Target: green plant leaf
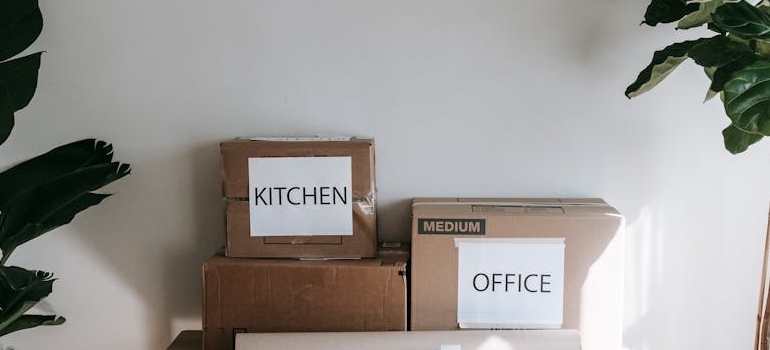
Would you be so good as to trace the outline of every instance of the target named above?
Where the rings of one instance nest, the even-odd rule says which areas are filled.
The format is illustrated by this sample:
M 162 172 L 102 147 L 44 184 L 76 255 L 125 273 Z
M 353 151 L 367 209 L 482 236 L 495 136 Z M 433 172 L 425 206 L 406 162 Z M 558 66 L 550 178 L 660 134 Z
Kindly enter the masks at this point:
M 652 26 L 662 23 L 671 23 L 679 20 L 690 13 L 698 10 L 699 6 L 698 4 L 687 4 L 685 0 L 652 0 L 646 10 L 643 23 Z
M 128 174 L 130 170 L 129 165 L 116 162 L 93 165 L 77 169 L 60 177 L 17 195 L 8 203 L 6 211 L 2 213 L 2 222 L 0 222 L 0 248 L 3 253 L 3 260 L 20 245 L 43 234 L 60 225 L 69 222 L 74 216 L 78 212 L 101 201 L 105 197 L 98 195 L 89 195 L 90 192 L 100 188 Z
M 629 98 L 633 98 L 651 89 L 663 80 L 680 64 L 688 58 L 688 53 L 693 46 L 706 39 L 701 38 L 696 40 L 687 41 L 670 45 L 661 50 L 654 52 L 652 62 L 641 71 L 635 81 L 626 88 L 625 95 Z
M 61 146 L 43 154 L 18 164 L 0 174 L 0 248 L 4 260 L 20 245 L 73 220 L 77 213 L 99 203 L 109 195 L 92 192 L 130 173 L 130 165 L 112 161 L 113 155 L 112 146 L 105 142 L 92 139 L 85 139 Z
M 41 300 L 49 295 L 52 291 L 52 287 L 54 280 L 52 274 L 42 271 L 32 271 L 14 266 L 0 266 L 0 335 L 23 329 L 45 324 L 62 324 L 65 319 L 52 316 L 23 315 Z
M 15 123 L 14 118 L 14 112 L 28 105 L 36 90 L 41 53 L 38 53 L 7 61 L 0 63 L 0 145 L 9 137 Z
M 14 266 L 0 266 L 0 316 L 8 315 L 11 310 L 17 308 L 24 302 L 37 302 L 49 295 L 52 290 L 52 285 L 55 280 L 52 274 L 42 271 L 33 271 Z
M 704 71 L 708 78 L 712 80 L 713 81 L 716 68 L 712 67 L 704 67 Z M 709 88 L 704 99 L 704 103 L 708 101 L 720 93 Z
M 760 134 L 766 136 L 770 135 L 770 62 L 761 60 L 733 73 L 724 86 L 724 102 L 725 110 L 733 125 L 742 131 L 754 134 Z
M 23 315 L 16 319 L 3 329 L 0 329 L 0 337 L 13 332 L 36 327 L 39 326 L 44 326 L 59 325 L 63 324 L 66 320 L 64 317 L 53 315 Z
M 724 145 L 727 150 L 733 154 L 737 154 L 743 152 L 751 145 L 761 140 L 764 136 L 759 134 L 749 133 L 739 129 L 734 125 L 732 124 L 722 131 L 724 141 Z
M 706 73 L 712 81 L 712 83 L 709 88 L 710 91 L 718 92 L 722 91 L 725 83 L 731 76 L 733 72 L 740 70 L 755 62 L 758 58 L 754 52 L 746 43 L 732 40 L 725 36 L 720 35 L 702 40 L 691 48 L 687 55 L 697 63 L 706 68 L 710 68 L 714 71 Z
M 8 94 L 6 89 L 0 87 L 0 144 L 4 143 L 10 135 L 15 123 L 13 105 L 9 95 Z
M 770 58 L 770 41 L 763 40 L 759 39 L 757 39 L 753 41 L 755 52 L 760 56 L 766 58 Z
M 677 27 L 679 29 L 688 29 L 701 26 L 711 22 L 711 15 L 717 8 L 723 4 L 723 0 L 716 0 L 712 1 L 707 1 L 699 2 L 699 6 L 698 10 L 688 14 L 678 22 Z
M 758 58 L 755 56 L 746 56 L 738 60 L 729 63 L 716 69 L 713 75 L 710 90 L 719 92 L 724 90 L 724 86 L 731 78 L 734 73 L 743 69 L 756 62 Z
M 108 163 L 112 161 L 113 149 L 111 145 L 103 141 L 98 141 L 94 139 L 85 139 L 57 147 L 43 154 L 20 163 L 0 173 L 0 211 L 5 211 L 9 202 L 18 194 L 25 192 L 40 185 L 58 178 L 77 169 L 97 164 Z
M 696 43 L 688 52 L 688 56 L 692 58 L 696 63 L 704 67 L 721 67 L 733 62 L 740 60 L 747 56 L 754 56 L 754 52 L 749 46 L 744 43 L 731 40 L 725 36 L 720 35 L 703 39 Z
M 39 36 L 42 30 L 43 24 L 43 19 L 38 4 L 38 0 L 4 0 L 0 2 L 0 27 L 0 62 L 8 59 L 20 53 L 31 45 Z
M 49 231 L 60 226 L 70 223 L 78 213 L 90 207 L 98 204 L 111 195 L 112 194 L 90 193 L 85 193 L 75 198 L 65 206 L 51 214 L 47 219 L 41 222 L 45 229 Z
M 712 15 L 712 20 L 714 24 L 731 34 L 746 39 L 770 39 L 770 16 L 758 8 L 744 1 L 724 4 L 716 9 Z
M 13 110 L 17 111 L 27 106 L 34 95 L 37 85 L 41 54 L 43 53 L 39 52 L 34 54 L 29 55 L 0 63 L 0 85 L 5 88 L 12 102 Z

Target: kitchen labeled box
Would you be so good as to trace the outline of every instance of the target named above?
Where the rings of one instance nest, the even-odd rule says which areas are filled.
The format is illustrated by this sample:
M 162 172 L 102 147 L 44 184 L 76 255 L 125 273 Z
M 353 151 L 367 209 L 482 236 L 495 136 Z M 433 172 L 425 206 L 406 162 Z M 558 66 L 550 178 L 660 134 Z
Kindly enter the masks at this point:
M 218 254 L 203 264 L 203 333 L 205 350 L 233 350 L 235 333 L 288 332 L 306 332 L 405 331 L 407 327 L 407 279 L 406 272 L 409 248 L 405 244 L 388 248 L 382 248 L 375 259 L 312 260 L 227 258 Z
M 562 199 L 414 198 L 412 205 L 412 241 L 410 331 L 458 330 L 458 251 L 464 242 L 490 242 L 489 247 L 495 247 L 495 242 L 509 239 L 554 240 L 563 241 L 563 304 L 561 329 L 579 329 L 583 349 L 622 349 L 623 241 L 624 218 L 618 211 L 600 199 Z M 499 269 L 473 280 L 474 287 L 488 295 L 508 293 L 512 299 L 527 293 L 526 289 L 552 289 L 557 282 L 533 277 L 531 283 L 522 287 L 515 274 L 518 266 L 510 266 L 510 271 Z M 496 292 L 491 291 L 493 274 L 497 275 Z M 498 324 L 495 328 L 507 328 Z M 511 279 L 506 280 L 509 271 Z
M 222 189 L 226 204 L 226 256 L 231 257 L 274 258 L 370 258 L 375 257 L 377 238 L 374 140 L 361 138 L 255 138 L 230 140 L 221 143 L 222 177 Z

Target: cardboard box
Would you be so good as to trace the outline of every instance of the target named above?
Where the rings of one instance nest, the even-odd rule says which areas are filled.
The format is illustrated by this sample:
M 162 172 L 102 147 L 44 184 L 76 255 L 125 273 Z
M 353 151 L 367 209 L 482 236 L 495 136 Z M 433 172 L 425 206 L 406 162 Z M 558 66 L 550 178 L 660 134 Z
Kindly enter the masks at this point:
M 373 258 L 376 253 L 377 236 L 374 158 L 374 141 L 370 139 L 346 138 L 335 139 L 303 138 L 281 139 L 269 138 L 265 139 L 238 139 L 221 142 L 222 171 L 222 188 L 226 203 L 226 255 L 230 257 L 285 258 Z
M 407 319 L 407 293 L 406 270 L 409 253 L 408 245 L 387 248 L 382 248 L 376 259 L 327 260 L 257 259 L 227 258 L 218 254 L 203 264 L 203 326 L 205 350 L 218 350 L 233 349 L 235 332 L 318 332 L 341 331 L 405 331 Z
M 622 301 L 623 249 L 622 234 L 625 220 L 616 210 L 600 199 L 490 199 L 418 198 L 413 200 L 412 215 L 412 245 L 410 330 L 458 330 L 458 269 L 458 249 L 456 238 L 464 239 L 495 240 L 510 238 L 564 239 L 563 294 L 563 329 L 580 329 L 583 349 L 620 349 L 622 345 Z M 498 283 L 498 295 L 506 291 L 506 283 Z M 506 294 L 512 299 L 527 293 L 519 292 Z M 514 288 L 516 280 L 512 278 L 510 288 Z M 502 277 L 508 271 L 498 271 Z M 536 283 L 529 286 L 536 290 Z
M 166 350 L 198 350 L 202 349 L 202 337 L 202 331 L 198 330 L 185 330 L 180 333 L 169 346 Z
M 502 350 L 506 349 L 525 350 L 580 350 L 579 333 L 574 330 L 524 331 L 497 330 L 499 331 L 467 331 L 403 332 L 313 333 L 275 333 L 255 334 L 245 333 L 237 335 L 236 350 L 278 350 L 291 349 L 314 350 L 412 350 L 416 349 L 435 350 Z

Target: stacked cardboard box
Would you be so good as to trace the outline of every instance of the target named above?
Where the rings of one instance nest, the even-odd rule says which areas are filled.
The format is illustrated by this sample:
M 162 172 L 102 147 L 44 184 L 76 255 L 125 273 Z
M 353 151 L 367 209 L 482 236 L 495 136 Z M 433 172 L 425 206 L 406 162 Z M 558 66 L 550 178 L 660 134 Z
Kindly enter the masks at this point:
M 464 328 L 540 329 L 545 328 L 577 329 L 581 333 L 582 349 L 622 349 L 623 216 L 601 199 L 508 199 L 418 198 L 413 200 L 412 215 L 412 237 L 410 329 L 418 331 L 454 330 Z
M 376 254 L 376 202 L 374 141 L 370 139 L 348 138 L 255 138 L 226 141 L 221 146 L 223 196 L 226 202 L 226 221 L 227 229 L 226 252 L 228 257 L 269 258 L 373 258 Z
M 406 267 L 408 256 L 408 246 L 395 248 L 382 248 L 377 258 L 350 260 L 313 260 L 228 258 L 218 255 L 206 261 L 203 268 L 204 282 L 203 319 L 205 349 L 229 349 L 233 348 L 235 333 L 274 332 L 346 331 L 385 331 L 406 330 Z
M 572 349 L 576 343 L 584 349 L 622 349 L 622 322 L 623 216 L 601 199 L 551 199 L 417 198 L 413 200 L 411 244 L 377 245 L 373 140 L 350 138 L 318 139 L 237 139 L 221 143 L 223 196 L 226 204 L 226 247 L 203 264 L 203 333 L 183 333 L 170 349 L 183 349 L 195 342 L 206 350 L 234 350 L 236 338 L 251 339 L 252 345 L 268 338 L 236 336 L 240 333 L 293 333 L 285 338 L 313 340 L 316 335 L 304 336 L 304 332 L 336 332 L 328 339 L 354 339 L 360 336 L 342 332 L 423 331 L 450 339 L 470 341 L 478 334 L 467 330 L 518 329 L 520 333 L 506 334 L 521 341 L 515 347 L 563 344 Z M 401 341 L 415 344 L 420 335 L 395 335 Z M 372 333 L 375 338 L 391 337 Z
M 352 138 L 260 138 L 231 140 L 221 143 L 223 195 L 226 203 L 226 249 L 203 264 L 203 350 L 232 350 L 235 346 L 235 334 L 262 332 L 405 331 L 407 326 L 407 298 L 406 267 L 409 256 L 409 246 L 397 244 L 377 246 L 373 140 Z

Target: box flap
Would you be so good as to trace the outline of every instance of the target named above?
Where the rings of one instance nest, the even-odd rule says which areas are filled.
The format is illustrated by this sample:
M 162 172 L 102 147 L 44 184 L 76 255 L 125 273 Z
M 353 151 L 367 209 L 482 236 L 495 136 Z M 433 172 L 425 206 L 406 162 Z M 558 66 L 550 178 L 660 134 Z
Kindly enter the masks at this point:
M 412 203 L 412 213 L 414 217 L 423 217 L 435 212 L 439 212 L 443 214 L 460 214 L 477 213 L 481 215 L 493 215 L 500 214 L 507 215 L 514 214 L 539 215 L 612 215 L 620 216 L 619 212 L 600 198 L 413 198 Z

